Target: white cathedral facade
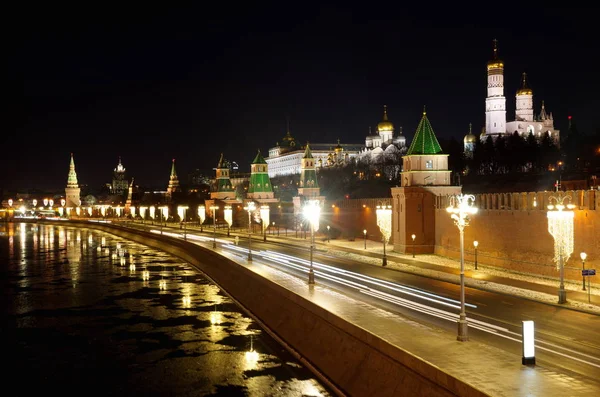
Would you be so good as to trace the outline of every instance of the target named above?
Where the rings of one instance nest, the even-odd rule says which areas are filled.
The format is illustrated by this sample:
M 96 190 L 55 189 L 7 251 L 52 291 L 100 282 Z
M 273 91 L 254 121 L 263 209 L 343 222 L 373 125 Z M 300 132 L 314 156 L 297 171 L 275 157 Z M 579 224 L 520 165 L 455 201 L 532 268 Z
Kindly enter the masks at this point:
M 507 122 L 506 101 L 504 94 L 504 62 L 499 58 L 497 42 L 494 39 L 493 58 L 487 64 L 487 94 L 485 110 L 486 118 L 485 127 L 480 136 L 482 142 L 489 137 L 493 138 L 502 135 L 508 136 L 516 132 L 523 137 L 532 134 L 540 140 L 545 133 L 550 136 L 557 145 L 560 141 L 560 131 L 554 128 L 554 122 L 552 113 L 548 113 L 542 100 L 540 113 L 535 114 L 533 104 L 533 90 L 528 86 L 527 75 L 523 72 L 521 87 L 516 93 L 515 119 Z M 472 150 L 473 136 L 471 132 L 464 139 L 465 151 Z
M 382 120 L 377 124 L 377 133 L 373 134 L 370 129 L 365 141 L 365 146 L 358 155 L 358 161 L 373 163 L 398 160 L 399 156 L 403 155 L 407 151 L 406 143 L 406 139 L 402 134 L 402 128 L 399 129 L 399 134 L 394 137 L 394 125 L 388 118 L 386 105 L 384 105 L 384 111 Z

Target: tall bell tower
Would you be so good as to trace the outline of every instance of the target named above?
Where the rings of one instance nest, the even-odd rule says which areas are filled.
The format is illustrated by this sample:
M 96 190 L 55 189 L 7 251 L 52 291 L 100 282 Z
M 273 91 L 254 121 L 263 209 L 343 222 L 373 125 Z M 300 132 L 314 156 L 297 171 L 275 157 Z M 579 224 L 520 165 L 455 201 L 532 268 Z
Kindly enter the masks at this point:
M 493 54 L 492 58 L 487 64 L 487 73 L 488 79 L 486 105 L 486 135 L 506 134 L 506 99 L 504 95 L 504 64 L 498 55 L 498 41 L 494 38 Z

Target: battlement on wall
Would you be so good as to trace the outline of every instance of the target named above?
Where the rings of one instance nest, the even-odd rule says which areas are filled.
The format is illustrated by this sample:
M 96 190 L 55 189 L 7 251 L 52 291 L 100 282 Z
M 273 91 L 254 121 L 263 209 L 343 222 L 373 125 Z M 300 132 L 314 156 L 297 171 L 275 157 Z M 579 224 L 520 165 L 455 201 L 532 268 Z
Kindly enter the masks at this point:
M 534 192 L 490 193 L 474 194 L 475 198 L 474 205 L 480 210 L 517 211 L 547 211 L 548 204 L 555 204 L 555 200 L 550 197 L 565 198 L 564 204 L 574 204 L 576 209 L 593 211 L 600 210 L 600 190 L 589 190 L 548 191 Z M 450 195 L 444 196 L 437 196 L 435 205 L 437 209 L 444 209 L 450 205 Z M 469 194 L 467 191 L 463 194 Z

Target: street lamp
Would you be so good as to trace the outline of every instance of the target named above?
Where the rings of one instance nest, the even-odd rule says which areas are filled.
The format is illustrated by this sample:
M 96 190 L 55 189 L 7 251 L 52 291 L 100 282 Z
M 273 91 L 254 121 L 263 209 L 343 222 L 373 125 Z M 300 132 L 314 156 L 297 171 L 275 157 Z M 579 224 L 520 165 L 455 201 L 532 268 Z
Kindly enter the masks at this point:
M 304 207 L 304 214 L 305 218 L 309 221 L 311 230 L 310 260 L 310 266 L 308 282 L 310 284 L 315 284 L 315 277 L 313 267 L 314 236 L 314 231 L 319 229 L 320 205 L 319 200 L 309 200 L 307 204 Z
M 554 239 L 554 260 L 557 264 L 560 274 L 560 283 L 558 295 L 558 303 L 562 304 L 567 302 L 566 295 L 566 291 L 564 285 L 564 264 L 569 258 L 573 251 L 574 236 L 573 229 L 574 212 L 571 210 L 576 207 L 572 204 L 564 204 L 565 198 L 571 200 L 571 196 L 567 195 L 562 197 L 550 196 L 549 201 L 551 203 L 553 199 L 556 204 L 547 206 L 548 230 Z M 569 211 L 562 211 L 566 208 Z
M 206 209 L 204 205 L 200 205 L 202 206 L 198 206 L 198 215 L 201 228 L 201 232 L 203 232 L 203 224 L 205 220 L 206 216 Z
M 585 261 L 587 257 L 587 255 L 585 252 L 581 252 L 580 255 L 580 257 L 582 261 L 582 270 L 585 270 Z M 582 271 L 582 282 L 583 288 L 581 288 L 585 291 L 586 290 L 585 283 L 585 277 Z
M 478 266 L 477 257 L 477 252 L 478 244 L 479 244 L 477 240 L 476 239 L 473 243 L 474 247 L 475 259 L 474 263 L 475 269 L 476 270 L 478 269 L 477 264 Z
M 249 238 L 248 245 L 248 261 L 252 261 L 251 242 L 251 218 L 252 212 L 254 212 L 256 208 L 254 201 L 250 201 L 244 209 L 248 212 L 248 240 Z
M 184 240 L 187 240 L 187 231 L 186 227 L 187 211 L 189 207 L 190 206 L 179 206 L 177 207 L 178 211 L 178 214 L 183 224 L 184 234 Z
M 213 249 L 216 248 L 216 210 L 220 209 L 219 208 L 219 206 L 213 205 L 209 207 L 213 212 L 213 232 L 214 230 L 213 237 Z
M 465 305 L 464 267 L 464 228 L 469 225 L 470 215 L 476 214 L 478 209 L 474 207 L 475 195 L 465 195 L 462 194 L 450 197 L 450 204 L 447 209 L 459 230 L 460 236 L 460 313 L 458 323 L 458 333 L 457 340 L 462 341 L 468 341 L 467 333 L 468 325 L 466 318 Z
M 270 212 L 270 207 L 267 205 L 262 205 L 260 208 L 260 214 L 262 222 L 263 236 L 263 241 L 267 242 L 266 241 L 266 230 L 269 224 L 270 216 L 269 218 Z
M 232 224 L 232 206 L 230 205 L 226 205 L 224 208 L 224 219 L 228 225 L 227 235 L 229 238 L 230 234 L 230 228 Z
M 377 205 L 376 208 L 377 224 L 379 227 L 382 235 L 383 243 L 383 255 L 382 266 L 387 266 L 386 245 L 391 235 L 392 227 L 392 205 Z
M 328 237 L 328 242 L 330 242 L 330 225 L 327 225 Z
M 363 230 L 364 240 L 364 248 L 366 251 L 367 245 L 366 247 L 367 237 L 367 230 L 365 229 Z
M 412 257 L 415 258 L 415 243 L 416 235 L 414 234 L 411 235 L 412 241 L 412 255 L 413 253 Z

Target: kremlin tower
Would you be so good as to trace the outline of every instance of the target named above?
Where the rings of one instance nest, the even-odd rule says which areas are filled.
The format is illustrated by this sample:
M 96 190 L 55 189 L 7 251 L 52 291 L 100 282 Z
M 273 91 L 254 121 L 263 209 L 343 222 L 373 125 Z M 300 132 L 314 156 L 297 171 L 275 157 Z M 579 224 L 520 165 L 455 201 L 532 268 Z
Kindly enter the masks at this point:
M 69 169 L 67 185 L 65 189 L 65 194 L 66 200 L 65 207 L 79 207 L 81 204 L 80 193 L 80 189 L 75 168 L 73 153 L 71 153 L 70 165 Z
M 172 167 L 169 181 L 166 196 L 169 202 L 172 198 L 173 193 L 178 192 L 180 191 L 180 187 L 178 178 L 176 173 L 175 166 L 175 159 L 173 159 L 172 162 Z

